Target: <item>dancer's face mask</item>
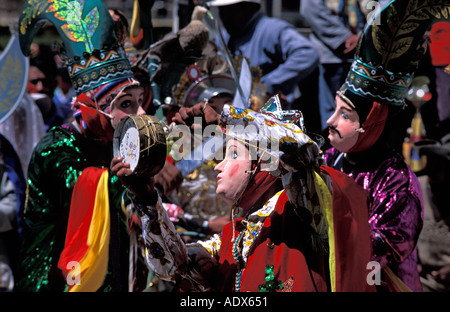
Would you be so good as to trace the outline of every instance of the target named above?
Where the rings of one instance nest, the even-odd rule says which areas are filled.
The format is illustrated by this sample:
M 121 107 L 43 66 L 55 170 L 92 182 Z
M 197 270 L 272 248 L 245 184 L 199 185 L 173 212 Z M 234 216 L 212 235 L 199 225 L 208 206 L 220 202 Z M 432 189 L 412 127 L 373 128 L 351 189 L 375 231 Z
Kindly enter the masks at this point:
M 328 137 L 332 146 L 345 153 L 361 152 L 366 150 L 373 146 L 379 139 L 385 126 L 387 119 L 389 110 L 388 106 L 377 102 L 373 101 L 368 108 L 368 114 L 361 110 L 361 103 L 352 102 L 347 97 L 338 94 L 336 97 L 336 112 L 328 119 L 327 123 L 330 128 L 329 136 Z M 355 105 L 360 105 L 355 107 Z
M 90 135 L 96 137 L 104 142 L 110 142 L 113 138 L 113 133 L 121 118 L 127 115 L 134 114 L 141 114 L 145 113 L 140 106 L 143 100 L 143 90 L 135 79 L 124 79 L 124 80 L 107 84 L 96 88 L 80 95 L 76 99 L 73 103 L 73 108 L 75 111 L 74 116 L 85 129 L 89 130 Z
M 249 182 L 251 175 L 247 172 L 250 172 L 252 164 L 249 151 L 243 143 L 237 140 L 231 139 L 227 143 L 225 151 L 225 158 L 214 168 L 218 175 L 217 178 L 217 185 L 216 194 L 224 200 L 227 204 L 231 205 L 235 204 L 242 195 Z
M 327 120 L 327 124 L 329 127 L 329 132 L 328 136 L 331 145 L 337 149 L 342 152 L 347 152 L 354 146 L 358 139 L 359 133 L 357 129 L 360 129 L 360 123 L 358 114 L 349 104 L 345 102 L 337 95 L 335 100 L 336 104 L 336 108 L 335 111 L 331 117 Z
M 280 177 L 280 159 L 283 155 L 286 146 L 296 149 L 306 144 L 314 145 L 315 149 L 318 149 L 315 142 L 310 139 L 296 123 L 302 124 L 302 114 L 297 111 L 283 111 L 276 95 L 261 109 L 261 113 L 257 113 L 250 110 L 237 108 L 228 105 L 224 105 L 221 118 L 222 128 L 228 140 L 224 160 L 214 168 L 218 174 L 219 181 L 216 193 L 231 205 L 237 205 L 245 210 L 250 208 L 259 198 L 269 190 Z M 230 148 L 234 143 L 235 147 Z
M 111 118 L 112 116 L 111 124 L 114 129 L 116 129 L 121 119 L 126 116 L 135 114 L 139 115 L 146 114 L 142 107 L 144 92 L 143 88 L 138 86 L 134 86 L 125 89 L 125 90 L 116 96 L 114 102 L 109 106 Z
M 216 193 L 219 196 L 228 204 L 233 205 L 238 203 L 240 207 L 246 210 L 252 207 L 256 200 L 260 197 L 277 181 L 278 177 L 272 175 L 267 171 L 260 171 L 261 160 L 257 154 L 250 152 L 247 145 L 236 139 L 229 139 L 227 142 L 224 160 L 215 167 L 215 170 L 218 174 L 218 183 Z

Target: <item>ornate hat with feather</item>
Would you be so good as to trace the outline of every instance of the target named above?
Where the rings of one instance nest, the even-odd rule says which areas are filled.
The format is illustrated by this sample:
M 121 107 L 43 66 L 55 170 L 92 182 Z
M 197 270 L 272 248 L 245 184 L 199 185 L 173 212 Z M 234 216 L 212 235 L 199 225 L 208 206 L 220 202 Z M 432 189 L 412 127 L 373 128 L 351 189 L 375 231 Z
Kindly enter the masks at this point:
M 438 21 L 450 21 L 450 0 L 397 0 L 391 2 L 377 15 L 369 22 L 360 38 L 354 60 L 345 82 L 340 91 L 340 95 L 347 95 L 352 98 L 356 97 L 396 106 L 403 106 L 409 88 L 411 84 L 420 59 L 426 50 L 427 41 L 424 35 L 431 25 Z M 351 101 L 356 105 L 355 101 Z
M 123 47 L 119 43 L 114 30 L 115 24 L 107 8 L 98 0 L 80 0 L 76 1 L 70 0 L 26 0 L 19 19 L 19 36 L 21 48 L 24 55 L 28 56 L 30 52 L 30 46 L 40 27 L 46 22 L 52 23 L 55 27 L 63 41 L 66 59 L 66 63 L 75 91 L 79 95 L 109 82 L 133 77 L 130 64 Z
M 317 154 L 320 149 L 320 144 L 314 141 L 307 135 L 304 127 L 303 116 L 301 112 L 297 110 L 283 110 L 278 95 L 275 95 L 257 112 L 247 109 L 243 109 L 225 104 L 221 116 L 222 130 L 227 138 L 232 138 L 247 144 L 251 152 L 255 154 L 258 158 L 264 154 L 261 164 L 261 171 L 271 171 L 274 175 L 279 174 L 278 170 L 278 161 L 283 158 L 284 153 L 288 150 L 298 150 L 301 146 L 312 145 L 311 154 L 314 150 Z M 309 157 L 315 160 L 316 155 Z M 310 152 L 305 150 L 305 155 Z

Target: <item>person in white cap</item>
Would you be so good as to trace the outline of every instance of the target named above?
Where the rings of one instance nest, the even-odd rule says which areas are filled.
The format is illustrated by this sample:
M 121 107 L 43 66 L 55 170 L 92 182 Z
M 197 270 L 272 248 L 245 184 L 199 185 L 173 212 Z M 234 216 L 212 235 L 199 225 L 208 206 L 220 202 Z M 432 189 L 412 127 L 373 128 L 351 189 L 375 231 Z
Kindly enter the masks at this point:
M 220 18 L 226 31 L 223 36 L 231 55 L 243 55 L 249 59 L 251 66 L 259 66 L 263 72 L 261 82 L 267 86 L 268 97 L 278 93 L 285 109 L 292 108 L 293 104 L 299 97 L 296 93 L 300 82 L 311 75 L 318 68 L 319 54 L 310 41 L 296 30 L 294 26 L 283 20 L 266 16 L 261 7 L 261 1 L 214 0 L 207 3 L 208 7 L 218 7 Z

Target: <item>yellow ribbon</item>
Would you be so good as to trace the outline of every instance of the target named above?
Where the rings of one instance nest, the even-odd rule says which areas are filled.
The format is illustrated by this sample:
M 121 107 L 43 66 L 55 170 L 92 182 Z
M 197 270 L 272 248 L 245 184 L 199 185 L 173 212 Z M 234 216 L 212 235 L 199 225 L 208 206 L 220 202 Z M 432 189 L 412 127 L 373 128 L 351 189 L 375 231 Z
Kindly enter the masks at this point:
M 313 170 L 313 178 L 315 187 L 320 204 L 325 214 L 326 219 L 327 223 L 327 228 L 329 244 L 329 261 L 330 277 L 332 292 L 336 292 L 336 272 L 335 253 L 334 230 L 333 220 L 332 203 L 332 199 L 330 191 L 321 177 L 317 172 Z
M 88 250 L 79 263 L 80 275 L 80 281 L 79 285 L 74 285 L 69 292 L 95 292 L 102 285 L 107 271 L 110 231 L 109 195 L 108 194 L 108 172 L 106 169 L 100 177 L 96 193 L 96 198 L 92 218 L 89 229 L 88 238 Z

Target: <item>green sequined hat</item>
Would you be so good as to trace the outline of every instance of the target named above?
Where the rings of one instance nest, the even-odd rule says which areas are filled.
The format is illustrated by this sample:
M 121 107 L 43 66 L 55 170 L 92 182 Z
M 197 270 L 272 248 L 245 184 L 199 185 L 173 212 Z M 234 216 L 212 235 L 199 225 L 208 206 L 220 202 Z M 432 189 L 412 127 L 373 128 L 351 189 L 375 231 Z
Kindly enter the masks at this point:
M 107 8 L 98 0 L 26 0 L 19 21 L 19 37 L 22 51 L 25 56 L 29 56 L 31 43 L 41 26 L 46 22 L 52 23 L 56 28 L 63 42 L 66 56 L 66 64 L 75 90 L 78 95 L 109 82 L 121 79 L 133 77 L 130 64 L 123 47 L 119 45 L 114 30 L 114 22 Z
M 390 3 L 368 23 L 358 43 L 358 47 L 351 68 L 344 84 L 341 89 L 346 95 L 350 92 L 354 95 L 367 99 L 396 106 L 403 106 L 409 88 L 411 84 L 420 59 L 426 50 L 424 35 L 434 22 L 441 21 L 450 21 L 450 0 L 397 0 Z

